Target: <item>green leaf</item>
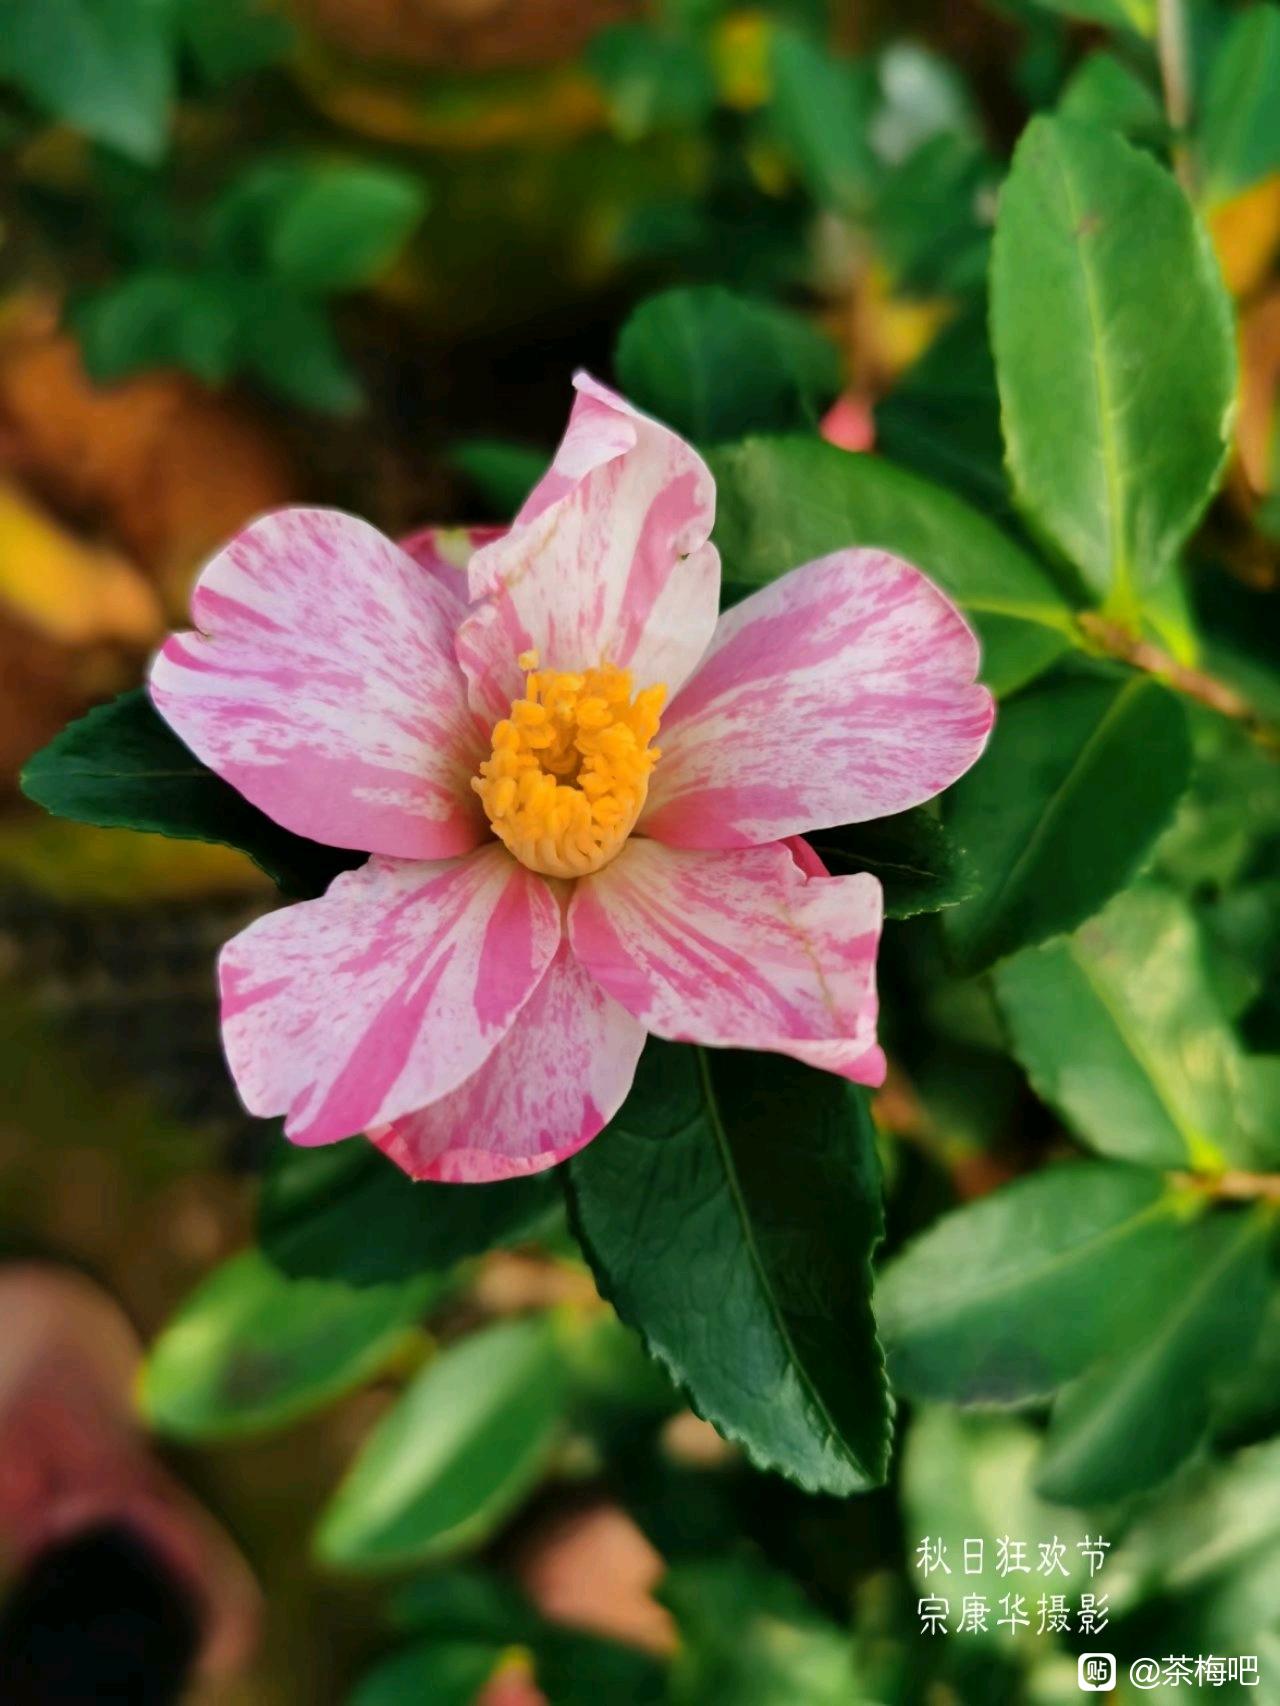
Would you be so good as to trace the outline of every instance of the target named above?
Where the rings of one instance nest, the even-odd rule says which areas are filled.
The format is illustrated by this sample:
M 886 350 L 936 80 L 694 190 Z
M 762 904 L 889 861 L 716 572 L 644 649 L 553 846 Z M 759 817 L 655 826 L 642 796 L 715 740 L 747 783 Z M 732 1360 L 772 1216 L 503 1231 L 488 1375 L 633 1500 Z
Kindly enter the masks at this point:
M 1171 892 L 1142 886 L 1118 895 L 1104 911 L 1074 934 L 1006 960 L 996 971 L 996 990 L 1016 1053 L 1040 1096 L 1055 1105 L 1084 1140 L 1103 1154 L 1160 1167 L 1204 1170 L 1264 1164 L 1280 1150 L 1274 1135 L 1252 1129 L 1254 1068 L 1223 1015 L 1210 981 L 1201 938 L 1189 906 Z
M 1221 204 L 1280 170 L 1280 109 L 1275 96 L 1280 83 L 1280 6 L 1263 3 L 1238 12 L 1212 64 L 1198 140 L 1204 175 L 1204 200 L 1210 206 Z
M 1011 507 L 1004 465 L 995 373 L 987 336 L 985 312 L 969 311 L 946 326 L 925 353 L 875 408 L 876 446 L 889 459 L 951 489 L 975 505 L 996 513 Z
M 240 849 L 290 896 L 304 898 L 322 894 L 336 874 L 361 862 L 364 856 L 314 843 L 281 828 L 207 768 L 177 738 L 153 707 L 145 689 L 136 689 L 74 721 L 28 762 L 20 780 L 27 796 L 55 815 L 101 826 L 149 831 L 179 839 L 208 841 Z
M 319 1148 L 305 1148 L 281 1141 L 272 1152 L 262 1187 L 258 1231 L 261 1244 L 276 1266 L 290 1275 L 340 1279 L 354 1286 L 378 1285 L 432 1271 L 446 1271 L 462 1259 L 527 1237 L 558 1206 L 560 1195 L 556 1182 L 544 1175 L 467 1188 L 412 1180 L 370 1144 L 358 1139 Z
M 1280 1660 L 1280 1645 L 1275 1632 L 1275 1584 L 1280 1572 L 1280 1439 L 1239 1453 L 1227 1461 L 1208 1462 L 1187 1471 L 1157 1499 L 1144 1501 L 1107 1561 L 1106 1582 L 1113 1614 L 1128 1618 L 1141 1608 L 1145 1616 L 1157 1606 L 1166 1612 L 1176 1643 L 1144 1649 L 1162 1652 L 1260 1653 L 1264 1683 L 1269 1661 Z M 1259 1688 L 1256 1698 L 1269 1702 L 1275 1697 Z
M 1141 1336 L 1120 1355 L 1111 1357 L 1059 1394 L 1037 1477 L 1038 1492 L 1056 1501 L 1081 1504 L 1128 1496 L 1163 1481 L 1206 1436 L 1216 1389 L 1225 1376 L 1249 1360 L 1267 1295 L 1269 1216 L 1257 1211 L 1218 1213 L 1182 1231 L 1182 1259 L 1162 1296 L 1154 1301 Z
M 213 87 L 221 87 L 241 77 L 278 63 L 291 50 L 295 32 L 280 0 L 221 0 L 213 7 L 204 0 L 179 0 L 178 18 L 182 37 L 204 80 Z
M 628 1100 L 606 1132 L 571 1161 L 566 1169 L 574 1223 L 604 1295 L 688 1393 L 696 1409 L 763 1468 L 776 1468 L 807 1489 L 846 1494 L 880 1482 L 885 1472 L 890 1424 L 889 1403 L 869 1305 L 870 1254 L 881 1233 L 878 1166 L 866 1103 L 843 1082 L 780 1057 L 697 1049 L 650 1040 Z
M 101 383 L 111 383 L 141 369 L 179 366 L 211 386 L 224 382 L 234 367 L 239 329 L 235 300 L 214 279 L 176 271 L 138 272 L 82 302 L 71 315 L 90 376 Z
M 949 910 L 943 920 L 949 948 L 960 970 L 975 971 L 1010 953 L 1076 927 L 1132 878 L 1171 816 L 1190 777 L 1191 751 L 1184 707 L 1171 693 L 1148 678 L 1061 671 L 1027 688 L 1003 707 L 985 757 L 947 796 L 946 823 L 961 845 L 969 851 L 983 884 L 976 896 Z
M 242 285 L 244 309 L 241 325 L 241 357 L 246 367 L 270 389 L 288 401 L 329 414 L 349 414 L 359 407 L 363 395 L 359 382 L 348 366 L 336 341 L 326 310 L 276 280 L 248 280 Z
M 1156 24 L 1156 0 L 1033 0 L 1046 10 L 1062 14 L 1070 18 L 1113 28 L 1125 29 L 1146 37 L 1154 36 Z
M 1127 622 L 1134 619 L 1140 591 L 1162 578 L 1217 485 L 1227 455 L 1236 381 L 1235 343 L 1230 303 L 1210 247 L 1178 185 L 1156 162 L 1108 130 L 1039 116 L 1020 141 L 1001 198 L 992 266 L 992 325 L 1009 469 L 1028 515 L 1078 568 L 1087 586 Z
M 587 46 L 586 65 L 604 89 L 613 126 L 619 136 L 631 142 L 662 128 L 694 126 L 706 119 L 716 104 L 717 92 L 711 64 L 704 47 L 692 36 L 642 23 L 609 26 L 595 35 Z
M 384 1660 L 362 1679 L 349 1698 L 348 1706 L 437 1706 L 473 1706 L 503 1658 L 500 1647 L 457 1639 L 415 1646 Z
M 551 452 L 498 439 L 472 439 L 455 444 L 449 454 L 449 461 L 469 479 L 493 514 L 502 521 L 509 521 L 514 516 L 551 461 Z
M 303 294 L 325 294 L 357 288 L 372 281 L 394 260 L 426 209 L 426 192 L 419 178 L 386 165 L 315 166 L 280 207 L 269 239 L 267 257 L 271 270 Z
M 141 1402 L 149 1421 L 159 1430 L 182 1438 L 215 1439 L 277 1428 L 322 1406 L 374 1375 L 403 1343 L 405 1332 L 431 1303 L 439 1283 L 420 1280 L 359 1291 L 328 1282 L 293 1281 L 278 1272 L 259 1251 L 249 1250 L 224 1263 L 187 1299 L 153 1344 L 143 1375 Z
M 1113 1346 L 1139 1337 L 1181 1260 L 1183 1231 L 1160 1177 L 1144 1170 L 1092 1162 L 1063 1164 L 1033 1175 L 947 1214 L 886 1267 L 877 1286 L 875 1304 L 892 1382 L 914 1398 L 966 1403 L 1005 1402 L 1046 1396 Z
M 856 217 L 866 213 L 874 196 L 879 170 L 870 142 L 870 129 L 876 98 L 874 70 L 871 65 L 831 57 L 818 42 L 791 28 L 773 31 L 771 120 L 775 132 L 817 205 Z
M 850 1636 L 817 1612 L 794 1582 L 747 1558 L 712 1558 L 677 1564 L 663 1578 L 658 1595 L 674 1614 L 680 1636 L 668 1699 L 676 1706 L 799 1706 L 852 1706 L 863 1698 L 856 1685 Z
M 1027 1423 L 1004 1415 L 972 1415 L 934 1407 L 919 1414 L 908 1433 L 902 1461 L 903 1540 L 912 1564 L 910 1593 L 950 1595 L 953 1633 L 963 1594 L 984 1596 L 993 1613 L 987 1632 L 950 1637 L 961 1647 L 973 1641 L 983 1653 L 979 1690 L 963 1698 L 988 1702 L 989 1647 L 1037 1648 L 1035 1628 L 1015 1630 L 997 1625 L 1001 1597 L 1037 1584 L 1036 1595 L 1048 1584 L 1036 1571 L 1039 1544 L 1057 1538 L 1066 1548 L 1066 1566 L 1084 1587 L 1088 1585 L 1079 1543 L 1098 1529 L 1076 1513 L 1047 1506 L 1032 1491 L 1032 1474 L 1040 1437 Z M 1001 1536 L 1025 1543 L 1028 1576 L 1000 1574 L 997 1543 Z M 927 1574 L 917 1568 L 918 1548 L 925 1537 L 946 1547 L 951 1575 Z M 965 1570 L 965 1540 L 972 1538 L 983 1541 L 980 1567 Z M 1111 1578 L 1105 1575 L 1095 1585 L 1104 1591 Z M 1025 1593 L 1033 1616 L 1035 1594 Z M 912 1638 L 918 1638 L 919 1623 L 913 1623 Z M 1031 1698 L 1011 1691 L 1009 1699 Z M 1044 1699 L 1066 1698 L 1051 1692 Z M 1074 1686 L 1074 1663 L 1068 1676 Z
M 885 917 L 903 919 L 957 904 L 971 893 L 977 881 L 970 860 L 938 818 L 924 807 L 876 820 L 812 833 L 808 839 L 833 875 L 867 870 L 878 878 L 884 890 Z
M 1112 53 L 1100 50 L 1090 54 L 1079 64 L 1062 93 L 1057 109 L 1061 117 L 1080 123 L 1107 126 L 1136 141 L 1148 141 L 1162 138 L 1168 127 L 1158 95 L 1148 84 Z
M 412 1635 L 431 1638 L 412 1650 L 424 1656 L 431 1647 L 457 1642 L 491 1641 L 495 1654 L 500 1647 L 516 1644 L 533 1658 L 537 1684 L 555 1706 L 596 1706 L 596 1702 L 620 1702 L 627 1706 L 654 1706 L 666 1699 L 664 1666 L 638 1649 L 547 1622 L 503 1579 L 474 1570 L 455 1569 L 423 1577 L 398 1589 L 391 1604 L 394 1625 Z M 420 1693 L 405 1697 L 418 1706 L 424 1697 Z
M 973 616 L 985 642 L 983 678 L 993 684 L 1024 680 L 1028 669 L 1042 668 L 1078 637 L 1069 605 L 1037 563 L 996 526 L 953 494 L 871 455 L 854 455 L 810 436 L 752 437 L 740 444 L 712 451 L 708 458 L 717 482 L 717 537 L 727 579 L 753 588 L 831 551 L 853 546 L 876 546 L 895 552 L 922 569 Z M 1029 627 L 1031 652 L 1020 641 Z M 1011 653 L 1017 668 L 1007 668 Z
M 742 437 L 747 433 L 813 427 L 840 385 L 839 363 L 833 344 L 803 318 L 771 304 L 750 300 L 715 285 L 667 291 L 640 304 L 622 328 L 614 362 L 622 389 L 632 401 L 691 439 L 703 444 Z
M 154 163 L 165 153 L 173 91 L 173 51 L 169 0 L 9 0 L 0 41 L 0 80 L 16 84 L 33 103 L 54 118 L 79 129 L 89 137 L 143 163 Z
M 547 1318 L 526 1318 L 483 1329 L 446 1348 L 422 1372 L 373 1431 L 322 1516 L 315 1543 L 319 1557 L 329 1564 L 360 1570 L 390 1570 L 450 1554 L 482 1542 L 510 1515 L 542 1474 L 559 1429 L 564 1395 L 564 1367 L 553 1329 Z
M 906 294 L 977 295 L 985 283 L 990 242 L 990 208 L 997 182 L 995 163 L 977 137 L 945 132 L 929 138 L 884 178 L 871 219 L 876 246 L 895 289 Z

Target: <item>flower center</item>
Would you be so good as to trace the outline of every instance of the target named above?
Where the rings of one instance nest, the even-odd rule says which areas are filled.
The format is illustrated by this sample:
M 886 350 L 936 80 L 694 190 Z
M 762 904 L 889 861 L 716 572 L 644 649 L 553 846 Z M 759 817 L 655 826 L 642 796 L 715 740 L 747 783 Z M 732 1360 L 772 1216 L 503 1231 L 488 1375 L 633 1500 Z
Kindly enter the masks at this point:
M 646 798 L 650 773 L 661 752 L 649 744 L 657 733 L 666 687 L 660 683 L 632 695 L 631 673 L 607 664 L 578 673 L 539 671 L 537 652 L 524 652 L 517 661 L 526 674 L 525 693 L 493 730 L 491 753 L 472 780 L 493 830 L 522 865 L 548 876 L 577 877 L 598 870 L 616 856 L 634 826 Z

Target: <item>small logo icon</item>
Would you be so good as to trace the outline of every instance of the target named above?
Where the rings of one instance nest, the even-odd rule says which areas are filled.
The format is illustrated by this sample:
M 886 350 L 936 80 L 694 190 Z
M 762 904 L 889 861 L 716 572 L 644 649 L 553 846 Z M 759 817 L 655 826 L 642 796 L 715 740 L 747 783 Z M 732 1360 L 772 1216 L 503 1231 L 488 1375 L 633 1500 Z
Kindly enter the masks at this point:
M 1113 1654 L 1089 1653 L 1078 1656 L 1078 1685 L 1081 1691 L 1102 1692 L 1114 1688 L 1117 1675 L 1116 1659 Z

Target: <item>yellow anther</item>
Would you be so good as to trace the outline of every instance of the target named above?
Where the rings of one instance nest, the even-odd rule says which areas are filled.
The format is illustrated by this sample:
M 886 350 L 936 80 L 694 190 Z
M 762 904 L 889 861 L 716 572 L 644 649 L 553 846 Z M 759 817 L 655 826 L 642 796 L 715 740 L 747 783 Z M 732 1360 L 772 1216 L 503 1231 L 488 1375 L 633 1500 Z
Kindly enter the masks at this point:
M 660 753 L 650 744 L 657 732 L 666 689 L 659 683 L 632 695 L 631 672 L 606 665 L 579 673 L 540 671 L 538 653 L 528 649 L 516 660 L 526 676 L 525 694 L 494 727 L 491 752 L 472 781 L 494 831 L 520 862 L 549 877 L 576 877 L 599 869 L 617 854 L 634 827 L 646 797 L 650 773 Z

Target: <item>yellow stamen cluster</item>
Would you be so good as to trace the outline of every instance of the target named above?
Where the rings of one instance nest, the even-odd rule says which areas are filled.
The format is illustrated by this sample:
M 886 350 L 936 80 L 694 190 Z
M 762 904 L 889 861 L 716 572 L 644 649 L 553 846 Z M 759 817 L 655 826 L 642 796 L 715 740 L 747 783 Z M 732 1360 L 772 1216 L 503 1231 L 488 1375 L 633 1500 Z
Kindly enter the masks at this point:
M 632 695 L 631 673 L 608 665 L 573 673 L 539 670 L 537 653 L 525 652 L 517 660 L 526 673 L 525 694 L 493 729 L 491 754 L 471 781 L 495 832 L 520 863 L 547 876 L 578 877 L 600 869 L 618 853 L 635 824 L 646 797 L 650 773 L 661 752 L 650 744 L 657 732 L 666 688 L 660 683 Z

